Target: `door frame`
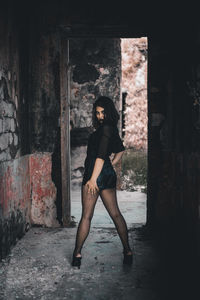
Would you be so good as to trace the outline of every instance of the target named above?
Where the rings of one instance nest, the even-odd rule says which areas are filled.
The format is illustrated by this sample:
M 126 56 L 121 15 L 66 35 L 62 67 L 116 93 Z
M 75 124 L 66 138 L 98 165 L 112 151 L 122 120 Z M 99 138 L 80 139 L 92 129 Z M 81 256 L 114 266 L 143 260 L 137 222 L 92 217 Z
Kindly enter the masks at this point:
M 65 35 L 60 34 L 60 124 L 61 138 L 60 142 L 61 148 L 61 181 L 62 189 L 61 187 L 62 193 L 62 222 L 64 227 L 68 227 L 71 222 L 71 166 L 70 143 L 70 75 L 69 52 L 69 40 Z
M 60 24 L 58 29 L 60 33 L 60 109 L 61 115 L 60 119 L 61 141 L 61 173 L 62 195 L 62 216 L 63 226 L 69 227 L 71 222 L 71 163 L 70 130 L 70 68 L 69 53 L 70 39 L 73 38 L 139 38 L 142 36 L 148 36 L 148 50 L 149 48 L 149 35 L 145 32 L 135 32 L 131 30 L 127 26 L 123 27 L 113 25 L 109 26 L 97 26 L 96 28 L 88 26 L 79 26 L 77 27 L 73 25 L 62 25 Z M 149 175 L 147 181 L 147 214 L 146 212 L 147 219 L 150 219 L 149 214 Z M 147 93 L 147 102 L 148 118 L 149 116 L 149 102 L 148 91 Z M 149 148 L 149 120 L 148 122 L 148 150 Z M 149 57 L 148 59 L 148 75 L 149 73 Z M 149 91 L 149 78 L 147 90 Z M 148 161 L 149 159 L 149 149 L 148 151 Z M 148 166 L 149 169 L 149 163 Z

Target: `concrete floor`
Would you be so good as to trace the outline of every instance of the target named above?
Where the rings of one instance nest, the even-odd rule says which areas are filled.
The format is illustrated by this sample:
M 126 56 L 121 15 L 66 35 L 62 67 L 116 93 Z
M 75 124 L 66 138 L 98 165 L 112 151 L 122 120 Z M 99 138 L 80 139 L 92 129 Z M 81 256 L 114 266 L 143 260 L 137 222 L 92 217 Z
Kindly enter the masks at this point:
M 134 253 L 133 265 L 129 267 L 122 264 L 122 246 L 116 230 L 100 200 L 98 200 L 93 219 L 90 233 L 84 245 L 82 252 L 82 264 L 80 270 L 71 266 L 71 261 L 77 227 L 67 228 L 51 228 L 32 227 L 26 234 L 13 248 L 9 256 L 0 263 L 0 299 L 12 300 L 17 299 L 30 299 L 55 300 L 59 299 L 90 300 L 130 300 L 147 300 L 183 299 L 186 294 L 184 288 L 185 281 L 177 281 L 176 268 L 170 269 L 171 256 L 167 263 L 163 263 L 163 252 L 158 252 L 159 248 L 145 229 L 146 199 L 145 194 L 134 192 L 118 192 L 120 210 L 126 219 L 129 231 L 130 243 Z M 72 214 L 75 218 L 75 221 L 79 221 L 81 210 L 79 193 L 75 191 L 72 195 Z M 192 297 L 193 287 L 189 287 L 190 297 L 184 299 L 200 299 Z M 170 282 L 171 277 L 176 280 Z M 176 292 L 173 287 L 177 287 Z

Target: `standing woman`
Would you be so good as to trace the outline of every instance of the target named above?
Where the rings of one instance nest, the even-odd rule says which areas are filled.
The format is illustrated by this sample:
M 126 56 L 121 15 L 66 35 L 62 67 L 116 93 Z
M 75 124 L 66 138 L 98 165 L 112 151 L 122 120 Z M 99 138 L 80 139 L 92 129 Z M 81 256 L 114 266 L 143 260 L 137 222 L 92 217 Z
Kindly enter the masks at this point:
M 91 222 L 93 216 L 95 205 L 99 195 L 102 199 L 103 203 L 114 223 L 122 243 L 124 256 L 123 263 L 126 264 L 131 264 L 133 255 L 129 243 L 127 226 L 118 206 L 116 192 L 116 182 L 117 178 L 113 167 L 121 158 L 125 149 L 119 135 L 117 125 L 119 119 L 119 115 L 112 100 L 108 97 L 100 96 L 95 102 L 93 106 L 93 125 L 96 130 L 89 136 L 87 152 L 87 156 L 85 160 L 85 170 L 82 183 L 82 215 L 77 230 L 75 247 L 73 253 L 72 266 L 76 266 L 80 268 L 82 256 L 81 255 L 81 251 L 84 243 L 89 233 Z M 113 152 L 115 154 L 112 161 L 110 160 L 110 156 Z

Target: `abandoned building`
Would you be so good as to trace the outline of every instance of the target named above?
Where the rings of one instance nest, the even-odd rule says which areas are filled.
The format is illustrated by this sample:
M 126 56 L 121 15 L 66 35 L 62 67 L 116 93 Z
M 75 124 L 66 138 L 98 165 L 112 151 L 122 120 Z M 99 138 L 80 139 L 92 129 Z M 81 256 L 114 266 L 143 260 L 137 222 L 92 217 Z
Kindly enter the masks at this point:
M 0 14 L 0 259 L 4 258 L 9 254 L 10 250 L 29 230 L 33 226 L 44 226 L 49 228 L 70 227 L 71 222 L 70 183 L 71 159 L 75 159 L 74 172 L 81 172 L 78 160 L 86 145 L 88 136 L 91 130 L 91 121 L 89 116 L 94 100 L 101 94 L 111 97 L 120 110 L 119 98 L 121 100 L 120 82 L 121 78 L 120 45 L 120 38 L 148 38 L 148 84 L 147 89 L 148 113 L 148 138 L 147 142 L 148 160 L 147 204 L 147 220 L 145 227 L 154 232 L 159 229 L 159 236 L 167 232 L 174 234 L 174 242 L 178 236 L 181 244 L 184 240 L 188 248 L 198 256 L 199 250 L 200 192 L 200 24 L 195 17 L 185 23 L 185 15 L 180 15 L 177 22 L 176 11 L 169 9 L 167 17 L 154 11 L 140 15 L 139 8 L 132 15 L 128 7 L 123 8 L 118 4 L 111 6 L 100 3 L 96 6 L 91 4 L 77 6 L 64 1 L 19 2 L 6 1 L 1 5 Z M 71 155 L 71 149 L 78 148 L 80 153 Z

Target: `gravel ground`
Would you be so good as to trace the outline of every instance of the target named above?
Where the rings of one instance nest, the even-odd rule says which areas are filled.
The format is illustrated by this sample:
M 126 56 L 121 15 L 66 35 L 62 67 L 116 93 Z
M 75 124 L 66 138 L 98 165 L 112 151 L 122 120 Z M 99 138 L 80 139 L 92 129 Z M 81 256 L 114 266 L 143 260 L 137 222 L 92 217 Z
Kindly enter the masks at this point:
M 49 300 L 122 300 L 147 300 L 200 299 L 191 297 L 192 288 L 188 285 L 188 278 L 192 276 L 192 272 L 184 273 L 186 264 L 191 265 L 191 256 L 187 255 L 187 260 L 182 260 L 183 255 L 179 260 L 180 265 L 177 262 L 181 252 L 179 248 L 175 251 L 173 242 L 164 238 L 164 251 L 160 249 L 146 229 L 144 225 L 146 205 L 144 195 L 135 192 L 131 193 L 119 193 L 119 205 L 128 225 L 130 244 L 133 250 L 133 263 L 131 267 L 123 265 L 122 245 L 116 230 L 103 206 L 102 202 L 98 200 L 96 210 L 92 221 L 90 233 L 82 249 L 82 263 L 80 269 L 72 267 L 71 262 L 77 227 L 81 211 L 79 193 L 73 194 L 72 209 L 75 221 L 75 227 L 69 228 L 57 228 L 31 227 L 24 237 L 17 242 L 6 259 L 0 261 L 0 300 L 13 300 L 17 299 L 24 300 L 34 299 Z M 184 288 L 188 286 L 190 296 L 185 298 Z M 166 260 L 168 252 L 173 253 Z M 172 277 L 173 281 L 172 288 L 170 281 Z M 172 256 L 177 252 L 177 258 Z M 176 294 L 173 287 L 177 287 Z
M 1 299 L 6 299 L 10 300 L 19 299 L 41 299 L 45 300 L 66 299 L 82 299 L 86 300 L 103 299 L 133 299 L 133 294 L 136 299 L 155 299 L 155 285 L 152 280 L 151 274 L 155 264 L 151 247 L 148 243 L 141 247 L 141 241 L 137 240 L 135 227 L 142 225 L 137 225 L 133 228 L 129 228 L 130 241 L 134 251 L 134 261 L 131 267 L 124 267 L 122 263 L 122 250 L 121 243 L 117 234 L 115 228 L 105 228 L 96 227 L 91 230 L 82 250 L 82 264 L 80 270 L 71 266 L 71 259 L 76 231 L 76 228 L 64 228 L 50 229 L 39 227 L 32 227 L 22 239 L 13 248 L 10 255 L 4 260 L 0 264 Z M 151 259 L 147 261 L 147 255 L 150 255 Z

